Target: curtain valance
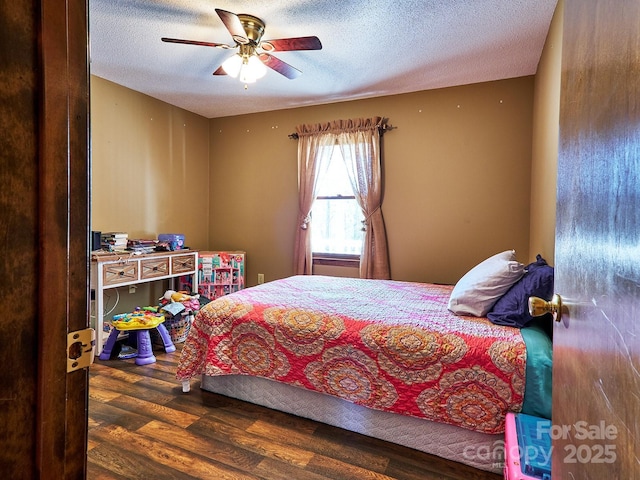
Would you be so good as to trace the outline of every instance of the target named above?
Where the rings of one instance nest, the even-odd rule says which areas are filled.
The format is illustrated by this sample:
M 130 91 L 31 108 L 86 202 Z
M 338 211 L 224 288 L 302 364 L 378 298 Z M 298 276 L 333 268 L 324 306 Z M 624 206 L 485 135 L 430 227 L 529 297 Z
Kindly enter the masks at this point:
M 390 128 L 386 123 L 383 117 L 374 116 L 369 118 L 364 118 L 337 120 L 329 122 L 314 124 L 304 124 L 296 126 L 296 132 L 290 136 L 294 138 L 298 138 L 305 136 L 323 134 L 333 134 L 337 135 L 342 133 L 346 133 L 377 130 L 381 133 Z

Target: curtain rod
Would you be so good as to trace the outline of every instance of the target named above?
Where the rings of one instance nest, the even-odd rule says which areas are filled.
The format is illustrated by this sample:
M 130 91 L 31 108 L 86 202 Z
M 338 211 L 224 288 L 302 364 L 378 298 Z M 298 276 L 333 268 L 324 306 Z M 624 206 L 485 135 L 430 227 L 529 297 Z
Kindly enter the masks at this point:
M 378 128 L 381 135 L 382 135 L 387 131 L 389 131 L 398 128 L 388 124 L 383 124 Z M 299 137 L 298 133 L 293 133 L 287 136 L 291 139 L 298 139 Z

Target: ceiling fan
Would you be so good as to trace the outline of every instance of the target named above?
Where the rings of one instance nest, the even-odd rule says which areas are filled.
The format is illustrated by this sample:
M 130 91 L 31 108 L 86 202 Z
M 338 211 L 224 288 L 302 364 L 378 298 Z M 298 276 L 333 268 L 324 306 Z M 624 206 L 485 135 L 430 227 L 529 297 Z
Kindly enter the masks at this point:
M 322 50 L 322 44 L 316 36 L 299 37 L 269 40 L 261 40 L 265 30 L 265 23 L 260 18 L 247 14 L 237 14 L 220 9 L 214 9 L 231 35 L 235 45 L 164 37 L 160 39 L 165 42 L 214 47 L 225 49 L 232 49 L 239 48 L 239 52 L 227 59 L 212 75 L 228 75 L 239 78 L 243 83 L 252 83 L 265 74 L 266 70 L 265 65 L 289 79 L 297 78 L 303 72 L 270 54 L 274 52 L 305 50 Z

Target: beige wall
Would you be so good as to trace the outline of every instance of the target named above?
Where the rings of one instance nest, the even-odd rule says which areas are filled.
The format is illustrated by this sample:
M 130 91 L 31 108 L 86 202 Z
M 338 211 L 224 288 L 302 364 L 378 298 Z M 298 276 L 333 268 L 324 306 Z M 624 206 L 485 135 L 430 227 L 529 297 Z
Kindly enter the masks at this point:
M 357 101 L 214 119 L 210 123 L 211 179 L 211 208 L 210 241 L 214 249 L 241 249 L 247 251 L 247 284 L 255 284 L 257 273 L 264 273 L 267 281 L 293 274 L 292 256 L 297 204 L 297 142 L 288 138 L 298 124 L 377 115 L 387 117 L 395 129 L 384 135 L 383 162 L 385 181 L 383 210 L 388 234 L 392 277 L 397 280 L 454 283 L 473 265 L 490 255 L 506 249 L 515 248 L 521 261 L 529 262 L 529 228 L 533 90 L 533 76 L 515 79 Z
M 297 203 L 297 142 L 288 138 L 298 124 L 375 115 L 384 115 L 395 128 L 383 137 L 383 164 L 385 179 L 383 211 L 388 232 L 392 277 L 398 280 L 453 283 L 479 260 L 505 249 L 516 248 L 520 261 L 530 261 L 529 247 L 530 187 L 534 77 L 528 77 L 357 101 L 208 120 L 107 81 L 92 76 L 92 228 L 98 230 L 126 230 L 133 236 L 152 236 L 158 233 L 183 232 L 191 248 L 215 250 L 235 249 L 247 251 L 247 285 L 255 285 L 258 273 L 263 273 L 267 281 L 292 274 L 292 255 Z
M 533 145 L 532 154 L 530 240 L 529 249 L 532 255 L 540 253 L 550 264 L 554 264 L 555 242 L 556 189 L 559 126 L 561 61 L 562 38 L 563 0 L 559 0 L 547 37 L 545 47 L 538 66 L 535 82 L 534 97 Z
M 157 238 L 158 233 L 183 233 L 189 246 L 195 249 L 203 249 L 208 247 L 209 188 L 208 175 L 209 164 L 208 119 L 183 110 L 100 78 L 91 76 L 91 229 L 101 231 L 125 231 L 133 238 Z M 126 312 L 138 306 L 153 305 L 168 286 L 167 282 L 139 285 L 135 294 L 129 294 L 127 287 L 107 290 L 105 311 L 118 305 L 114 313 Z
M 91 193 L 91 229 L 101 231 L 124 231 L 134 238 L 157 238 L 158 233 L 183 233 L 191 248 L 200 249 L 208 247 L 209 187 L 209 164 L 208 119 L 173 106 L 92 75 L 91 80 L 91 150 L 92 170 Z

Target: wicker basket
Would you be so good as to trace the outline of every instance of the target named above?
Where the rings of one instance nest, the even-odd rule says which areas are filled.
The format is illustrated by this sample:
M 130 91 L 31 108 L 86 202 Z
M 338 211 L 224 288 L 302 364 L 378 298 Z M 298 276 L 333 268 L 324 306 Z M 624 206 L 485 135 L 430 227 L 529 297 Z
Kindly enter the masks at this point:
M 173 343 L 181 343 L 185 341 L 189 332 L 193 319 L 193 313 L 184 314 L 180 314 L 170 317 L 165 318 L 164 325 L 166 328 Z M 153 345 L 159 347 L 163 347 L 162 339 L 159 334 L 158 335 L 154 328 Z

